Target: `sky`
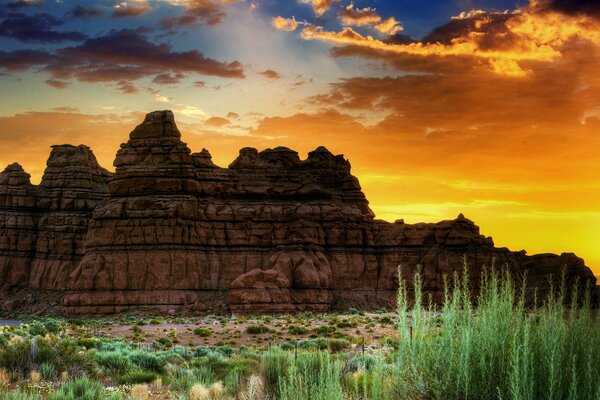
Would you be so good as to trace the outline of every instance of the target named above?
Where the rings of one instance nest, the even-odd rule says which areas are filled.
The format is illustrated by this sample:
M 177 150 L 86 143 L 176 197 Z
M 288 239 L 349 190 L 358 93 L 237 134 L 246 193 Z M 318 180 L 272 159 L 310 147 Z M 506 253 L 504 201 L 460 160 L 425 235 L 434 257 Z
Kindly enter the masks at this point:
M 151 110 L 173 109 L 179 128 L 193 152 L 207 147 L 217 165 L 227 167 L 245 145 L 262 149 L 286 145 L 303 156 L 322 144 L 336 154 L 344 154 L 350 161 L 377 218 L 415 223 L 454 219 L 460 213 L 479 224 L 482 234 L 493 237 L 497 246 L 534 253 L 576 252 L 600 276 L 600 9 L 598 0 L 270 0 L 130 0 L 122 1 L 0 0 L 0 168 L 17 160 L 39 183 L 52 144 L 88 144 L 102 165 L 112 171 L 113 155 L 135 125 Z

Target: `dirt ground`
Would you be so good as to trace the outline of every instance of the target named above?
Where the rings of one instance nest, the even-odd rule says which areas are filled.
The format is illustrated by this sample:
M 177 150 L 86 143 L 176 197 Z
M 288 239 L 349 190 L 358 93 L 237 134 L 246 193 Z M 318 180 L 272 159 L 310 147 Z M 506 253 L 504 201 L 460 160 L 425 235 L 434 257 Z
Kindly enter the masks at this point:
M 139 343 L 141 347 L 150 345 L 161 338 L 167 338 L 174 344 L 194 347 L 200 345 L 209 346 L 228 345 L 234 348 L 238 348 L 243 345 L 264 348 L 278 345 L 284 342 L 293 342 L 313 338 L 344 338 L 359 346 L 364 339 L 365 346 L 380 347 L 382 338 L 395 336 L 394 313 L 382 314 L 347 315 L 323 314 L 244 317 L 221 317 L 187 318 L 183 321 L 173 320 L 166 318 L 150 318 L 142 319 L 132 324 L 123 324 L 119 321 L 111 322 L 96 330 L 95 335 L 113 338 L 121 338 Z M 252 327 L 264 327 L 267 332 L 253 333 Z

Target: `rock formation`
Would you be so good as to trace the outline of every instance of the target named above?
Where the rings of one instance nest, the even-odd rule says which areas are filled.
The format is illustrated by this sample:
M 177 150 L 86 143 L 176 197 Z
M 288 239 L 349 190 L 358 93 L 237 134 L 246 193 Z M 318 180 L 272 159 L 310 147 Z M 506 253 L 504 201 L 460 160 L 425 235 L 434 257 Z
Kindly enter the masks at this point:
M 397 265 L 403 265 L 408 274 L 421 265 L 426 290 L 438 297 L 442 294 L 444 276 L 462 270 L 464 259 L 471 266 L 473 283 L 477 282 L 480 268 L 485 265 L 508 265 L 517 275 L 528 270 L 529 284 L 543 290 L 548 288 L 547 274 L 557 275 L 565 267 L 568 279 L 583 278 L 595 282 L 594 276 L 581 259 L 572 254 L 530 256 L 494 246 L 492 239 L 481 236 L 476 225 L 461 215 L 455 220 L 431 224 L 390 223 L 375 219 L 357 179 L 350 174 L 350 162 L 320 146 L 302 161 L 296 152 L 282 146 L 262 151 L 245 147 L 227 169 L 216 166 L 207 150 L 192 154 L 182 139 L 171 111 L 150 112 L 117 152 L 114 176 L 99 166 L 89 147 L 54 146 L 41 185 L 34 186 L 19 164 L 11 164 L 0 175 L 0 289 L 4 295 L 26 287 L 37 291 L 66 289 L 60 305 L 66 313 L 108 313 L 134 308 L 149 308 L 161 310 L 264 312 L 322 311 L 351 305 L 366 308 L 393 304 L 397 285 Z

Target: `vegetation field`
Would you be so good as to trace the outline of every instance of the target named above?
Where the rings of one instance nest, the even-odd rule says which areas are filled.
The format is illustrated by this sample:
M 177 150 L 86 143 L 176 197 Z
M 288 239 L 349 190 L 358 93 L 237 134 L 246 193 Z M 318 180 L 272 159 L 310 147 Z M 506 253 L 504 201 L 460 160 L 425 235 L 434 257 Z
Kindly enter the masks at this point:
M 129 315 L 98 319 L 65 319 L 16 316 L 20 323 L 0 327 L 0 400 L 17 399 L 73 400 L 78 399 L 180 399 L 184 400 L 235 399 L 331 400 L 342 399 L 579 399 L 600 400 L 600 325 L 593 314 L 589 293 L 583 288 L 568 289 L 563 284 L 528 308 L 525 303 L 526 293 L 506 274 L 491 273 L 483 278 L 479 297 L 473 298 L 465 279 L 456 276 L 448 287 L 444 304 L 436 307 L 422 296 L 420 275 L 411 280 L 410 300 L 406 282 L 401 282 L 397 309 L 368 312 L 352 309 L 342 315 L 318 314 L 243 316 L 208 316 L 187 318 Z

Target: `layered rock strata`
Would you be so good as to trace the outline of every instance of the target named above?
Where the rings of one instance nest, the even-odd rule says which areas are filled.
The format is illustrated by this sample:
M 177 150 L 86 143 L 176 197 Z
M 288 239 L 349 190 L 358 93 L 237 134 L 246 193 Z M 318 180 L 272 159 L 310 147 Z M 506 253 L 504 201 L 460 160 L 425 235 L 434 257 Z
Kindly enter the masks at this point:
M 476 287 L 482 265 L 508 265 L 515 274 L 528 273 L 531 288 L 548 289 L 548 274 L 559 275 L 564 267 L 569 281 L 578 278 L 596 282 L 590 270 L 573 254 L 529 256 L 494 246 L 492 239 L 480 235 L 478 226 L 462 216 L 435 224 L 413 224 L 376 220 L 356 178 L 350 174 L 350 162 L 320 146 L 303 161 L 295 151 L 282 147 L 260 151 L 245 147 L 227 169 L 215 166 L 207 149 L 193 154 L 182 140 L 170 110 L 149 113 L 117 152 L 114 177 L 100 167 L 87 147 L 60 146 L 53 149 L 41 186 L 31 186 L 28 175 L 15 163 L 0 175 L 0 285 L 6 292 L 22 286 L 37 289 L 68 289 L 62 299 L 63 310 L 69 313 L 109 313 L 138 307 L 162 310 L 264 312 L 324 311 L 349 305 L 367 308 L 393 304 L 398 283 L 397 266 L 402 265 L 408 276 L 419 266 L 423 271 L 425 289 L 439 299 L 443 291 L 444 277 L 462 270 L 465 261 L 471 266 L 472 282 Z

